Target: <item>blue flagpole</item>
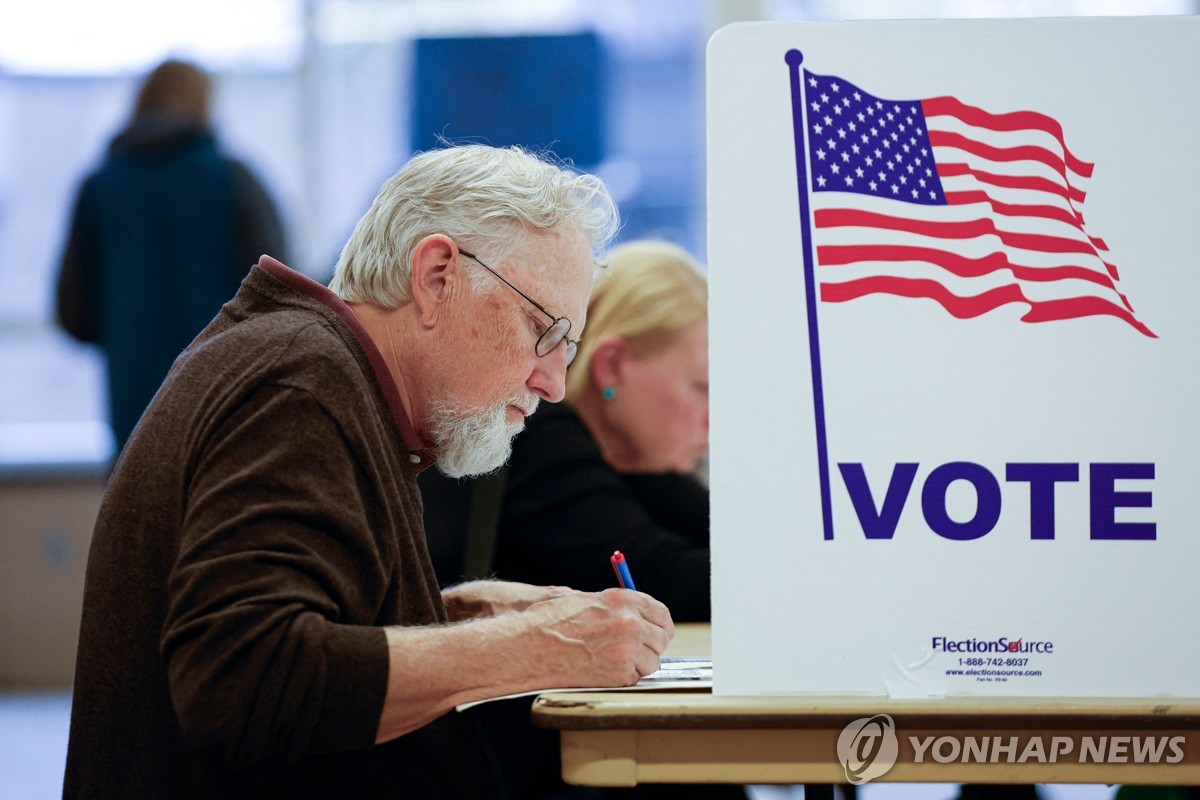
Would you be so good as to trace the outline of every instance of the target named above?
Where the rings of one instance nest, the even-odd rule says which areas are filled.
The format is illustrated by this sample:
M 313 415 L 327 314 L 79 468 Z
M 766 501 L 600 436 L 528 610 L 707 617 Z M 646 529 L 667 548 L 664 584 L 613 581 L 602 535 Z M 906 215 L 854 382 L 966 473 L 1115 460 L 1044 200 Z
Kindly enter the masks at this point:
M 807 174 L 804 93 L 800 66 L 804 58 L 800 51 L 794 49 L 787 52 L 785 59 L 790 68 L 790 78 L 800 219 L 804 261 L 810 357 L 812 376 L 815 426 L 824 536 L 824 540 L 832 540 L 834 536 L 832 519 L 831 492 L 818 327 L 816 286 L 814 263 L 814 248 L 811 231 L 809 198 L 810 190 Z

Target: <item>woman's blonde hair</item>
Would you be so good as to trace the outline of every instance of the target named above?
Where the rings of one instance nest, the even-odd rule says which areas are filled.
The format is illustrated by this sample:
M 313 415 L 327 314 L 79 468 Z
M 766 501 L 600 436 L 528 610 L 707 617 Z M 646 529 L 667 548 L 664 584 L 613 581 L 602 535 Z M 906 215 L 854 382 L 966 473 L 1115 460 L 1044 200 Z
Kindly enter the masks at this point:
M 698 263 L 682 248 L 665 241 L 632 241 L 614 248 L 609 254 L 609 267 L 599 279 L 589 302 L 585 334 L 580 343 L 577 358 L 567 376 L 567 400 L 571 402 L 587 390 L 591 361 L 597 344 L 607 336 L 617 336 L 624 340 L 637 357 L 652 355 L 671 344 L 681 332 L 707 317 L 707 282 Z

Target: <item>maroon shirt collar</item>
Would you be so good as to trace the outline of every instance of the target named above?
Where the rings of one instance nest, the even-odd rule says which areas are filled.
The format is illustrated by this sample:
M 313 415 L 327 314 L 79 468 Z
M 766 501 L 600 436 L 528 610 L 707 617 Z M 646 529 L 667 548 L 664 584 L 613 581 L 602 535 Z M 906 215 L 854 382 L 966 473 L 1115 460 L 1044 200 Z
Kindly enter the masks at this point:
M 329 289 L 267 255 L 262 255 L 257 266 L 290 287 L 326 306 L 340 317 L 351 329 L 371 364 L 394 420 L 403 438 L 418 472 L 432 465 L 435 460 L 429 447 L 420 439 L 400 399 L 398 389 L 379 350 L 360 322 L 346 303 Z

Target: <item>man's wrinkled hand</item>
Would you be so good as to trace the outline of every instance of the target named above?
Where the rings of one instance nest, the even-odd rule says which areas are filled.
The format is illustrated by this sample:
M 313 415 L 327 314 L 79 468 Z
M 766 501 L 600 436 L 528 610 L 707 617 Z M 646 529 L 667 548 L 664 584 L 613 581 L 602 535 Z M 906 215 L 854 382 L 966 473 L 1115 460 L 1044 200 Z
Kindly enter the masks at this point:
M 646 594 L 625 589 L 611 589 L 598 593 L 572 592 L 531 605 L 528 615 L 537 627 L 536 652 L 532 654 L 558 687 L 631 685 L 659 668 L 661 656 L 674 636 L 675 630 L 668 610 L 663 604 Z

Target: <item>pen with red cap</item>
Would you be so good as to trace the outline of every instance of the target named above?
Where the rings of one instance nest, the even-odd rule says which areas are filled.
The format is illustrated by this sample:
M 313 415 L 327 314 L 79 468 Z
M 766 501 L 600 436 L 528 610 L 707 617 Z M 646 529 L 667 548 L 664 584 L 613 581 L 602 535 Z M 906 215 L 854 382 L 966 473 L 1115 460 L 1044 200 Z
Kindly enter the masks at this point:
M 614 552 L 610 559 L 619 583 L 621 587 L 632 590 L 637 590 L 634 583 L 624 556 L 619 550 Z

